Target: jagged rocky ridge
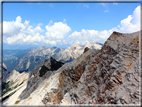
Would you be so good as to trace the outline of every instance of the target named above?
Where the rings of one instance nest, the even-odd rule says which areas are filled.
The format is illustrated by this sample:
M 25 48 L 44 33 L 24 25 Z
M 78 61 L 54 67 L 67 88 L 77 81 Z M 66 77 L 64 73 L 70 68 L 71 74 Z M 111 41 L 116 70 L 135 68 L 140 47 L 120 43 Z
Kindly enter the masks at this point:
M 114 32 L 108 39 L 105 43 L 101 50 L 94 56 L 96 57 L 91 57 L 86 67 L 85 68 L 84 72 L 81 77 L 75 84 L 76 87 L 73 87 L 69 92 L 65 94 L 63 100 L 62 98 L 61 104 L 140 104 L 140 68 L 139 70 L 140 66 L 139 60 L 140 62 L 139 51 L 139 32 L 134 33 L 130 34 L 123 34 L 116 32 Z
M 66 62 L 70 62 L 77 58 L 82 54 L 83 54 L 84 49 L 87 47 L 91 49 L 95 49 L 100 50 L 102 46 L 103 45 L 101 45 L 97 43 L 93 42 L 94 43 L 87 44 L 82 46 L 73 44 L 74 45 L 72 45 L 66 49 L 61 51 L 58 53 L 52 56 L 58 61 L 60 61 L 66 63 Z
M 64 63 L 56 61 L 54 58 L 50 57 L 51 58 L 45 59 L 39 64 L 41 65 L 36 66 L 34 70 L 35 71 L 32 71 L 29 75 L 27 86 L 25 90 L 24 90 L 20 96 L 21 99 L 25 99 L 25 98 L 29 97 L 30 93 L 31 93 L 35 90 L 36 90 L 37 87 L 41 84 L 42 84 L 42 80 L 43 81 L 49 77 L 50 77 L 51 73 L 52 75 L 54 71 L 61 67 Z
M 42 67 L 38 67 L 31 73 L 29 77 L 27 86 L 25 90 L 20 94 L 20 96 L 15 99 L 15 103 L 17 100 L 19 105 L 39 105 L 58 104 L 62 104 L 60 105 L 67 104 L 107 104 L 140 104 L 140 71 L 139 42 L 139 38 L 140 32 L 137 32 L 129 34 L 124 34 L 116 32 L 113 32 L 100 50 L 90 49 L 86 49 L 82 55 L 76 59 L 69 63 L 65 64 L 57 70 L 53 71 L 49 71 L 45 73 L 42 77 L 39 76 L 39 72 Z M 4 104 L 8 103 L 12 98 L 11 96 Z M 43 63 L 45 66 L 44 62 L 43 60 Z
M 76 45 L 72 45 L 66 49 L 60 48 L 55 48 L 57 47 L 52 48 L 48 48 L 44 46 L 40 47 L 36 49 L 33 49 L 23 56 L 19 57 L 15 57 L 14 59 L 5 61 L 4 62 L 7 66 L 8 70 L 12 71 L 12 70 L 16 69 L 15 70 L 20 72 L 21 73 L 25 71 L 26 72 L 28 72 L 33 71 L 35 66 L 40 64 L 40 62 L 46 58 L 48 58 L 52 57 L 58 61 L 60 61 L 64 63 L 73 61 L 75 59 L 80 56 L 83 52 L 83 51 L 86 46 L 92 49 L 94 48 L 96 49 L 100 49 L 102 46 L 100 44 L 94 43 L 90 43 L 92 44 L 88 44 L 83 46 Z
M 48 48 L 44 46 L 40 47 L 36 49 L 33 49 L 23 56 L 21 57 L 16 57 L 15 59 L 4 61 L 7 66 L 8 69 L 12 71 L 12 70 L 16 69 L 15 70 L 20 72 L 20 73 L 24 72 L 28 72 L 33 71 L 35 66 L 40 64 L 40 62 L 46 58 L 51 56 L 65 49 L 61 48 Z

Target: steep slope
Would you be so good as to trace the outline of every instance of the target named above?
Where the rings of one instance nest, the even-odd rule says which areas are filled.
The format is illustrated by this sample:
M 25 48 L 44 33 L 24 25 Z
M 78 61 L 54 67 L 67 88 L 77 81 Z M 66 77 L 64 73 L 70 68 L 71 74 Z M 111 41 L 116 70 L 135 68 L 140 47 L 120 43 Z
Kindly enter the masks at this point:
M 10 75 L 10 71 L 7 70 L 7 66 L 3 63 L 2 70 L 3 71 L 2 76 L 3 82 L 6 82 L 7 79 Z M 1 69 L 1 65 L 0 67 Z
M 2 80 L 3 78 L 2 85 L 2 101 L 4 101 L 10 97 L 16 92 L 22 89 L 23 89 L 24 86 L 24 89 L 27 82 L 28 77 L 28 73 L 23 72 L 23 73 L 20 74 L 20 73 L 15 70 L 14 70 L 11 72 L 6 69 L 6 66 L 3 66 L 4 70 L 3 68 L 3 75 Z
M 12 100 L 14 101 L 19 101 L 19 105 L 23 104 L 28 105 L 28 104 L 37 105 L 41 105 L 46 104 L 46 98 L 48 93 L 52 94 L 49 99 L 53 99 L 54 100 L 53 102 L 49 102 L 50 100 L 47 102 L 52 104 L 55 103 L 59 103 L 63 97 L 65 93 L 69 91 L 75 82 L 76 81 L 79 79 L 83 72 L 86 64 L 90 57 L 94 56 L 96 54 L 97 50 L 93 49 L 94 50 L 89 50 L 84 54 L 75 60 L 73 62 L 64 64 L 63 66 L 56 71 L 50 71 L 50 70 L 47 72 L 41 77 L 39 75 L 40 70 L 43 68 L 40 68 L 44 65 L 49 68 L 50 68 L 49 64 L 50 60 L 44 59 L 39 66 L 35 67 L 34 71 L 32 71 L 29 77 L 28 83 L 26 88 L 17 99 Z M 4 103 L 4 104 L 8 103 L 9 104 L 13 104 L 15 103 L 10 103 L 10 99 L 11 100 L 13 99 L 11 98 L 5 102 Z M 75 75 L 76 73 L 76 77 Z M 72 71 L 73 70 L 75 71 Z
M 3 52 L 3 61 L 4 61 L 16 58 L 21 58 L 22 57 L 30 51 L 36 49 L 34 48 L 30 48 L 28 49 L 14 49 L 16 50 L 4 49 Z
M 11 60 L 5 61 L 6 64 L 8 69 L 10 70 L 14 70 L 14 69 L 20 72 L 21 73 L 25 71 L 27 72 L 32 71 L 33 71 L 35 66 L 40 64 L 41 61 L 47 57 L 49 57 L 53 55 L 58 52 L 62 51 L 64 49 L 60 48 L 48 48 L 44 46 L 40 47 L 36 49 L 33 49 L 26 54 L 22 57 L 18 58 L 16 57 L 15 59 Z
M 6 65 L 8 70 L 10 71 L 14 70 L 14 67 L 17 66 L 18 63 L 20 59 L 30 51 L 35 49 L 37 48 L 30 48 L 28 49 L 22 49 L 24 50 L 20 49 L 10 50 L 11 49 L 7 50 L 8 49 L 3 50 L 3 61 Z
M 40 64 L 40 62 L 46 58 L 48 58 L 52 57 L 56 59 L 58 61 L 60 61 L 64 63 L 73 61 L 75 59 L 81 55 L 82 54 L 85 47 L 89 47 L 91 49 L 100 49 L 101 47 L 101 45 L 96 43 L 90 43 L 92 44 L 83 45 L 85 46 L 73 45 L 71 46 L 66 49 L 54 47 L 52 48 L 48 48 L 44 46 L 40 47 L 36 49 L 29 49 L 21 51 L 22 50 L 17 50 L 16 52 L 7 50 L 4 55 L 4 56 L 13 57 L 13 59 L 4 61 L 4 62 L 7 66 L 8 70 L 12 71 L 12 70 L 16 69 L 15 70 L 20 72 L 21 73 L 25 71 L 26 72 L 33 71 L 35 66 Z
M 91 49 L 95 49 L 100 50 L 102 46 L 103 45 L 98 44 L 94 42 L 93 43 L 87 44 L 83 46 L 77 45 L 74 44 L 69 47 L 66 49 L 62 51 L 61 51 L 53 56 L 57 61 L 61 61 L 65 63 L 68 62 L 70 62 L 77 58 L 82 54 L 83 54 L 83 52 L 86 46 L 87 47 Z
M 40 65 L 36 66 L 34 70 L 34 71 L 31 72 L 28 79 L 28 83 L 26 88 L 22 93 L 19 98 L 22 99 L 24 99 L 30 96 L 30 92 L 31 94 L 35 89 L 36 91 L 37 86 L 38 88 L 40 84 L 41 85 L 43 81 L 49 77 L 50 75 L 54 73 L 54 71 L 61 67 L 63 64 L 62 62 L 59 62 L 54 59 L 55 58 L 50 57 L 49 59 L 45 59 L 42 61 L 41 61 Z
M 140 104 L 140 68 L 139 70 L 140 66 L 139 60 L 140 62 L 139 51 L 139 32 L 134 33 L 130 34 L 123 34 L 116 32 L 114 32 L 109 38 L 106 42 L 102 48 L 95 57 L 90 58 L 90 60 L 85 68 L 84 72 L 79 80 L 75 84 L 76 87 L 74 87 L 67 93 L 65 95 L 62 101 L 61 100 L 61 104 Z

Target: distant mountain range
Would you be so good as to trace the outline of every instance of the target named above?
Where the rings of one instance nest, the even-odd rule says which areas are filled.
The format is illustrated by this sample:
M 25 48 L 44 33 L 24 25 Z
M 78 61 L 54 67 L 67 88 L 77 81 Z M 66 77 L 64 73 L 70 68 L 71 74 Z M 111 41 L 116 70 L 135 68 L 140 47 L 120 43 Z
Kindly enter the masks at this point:
M 3 53 L 3 57 L 4 55 L 3 61 L 6 65 L 8 70 L 10 71 L 15 70 L 21 73 L 25 71 L 26 72 L 33 71 L 35 66 L 40 64 L 40 63 L 43 59 L 48 58 L 52 56 L 54 58 L 58 61 L 60 61 L 64 63 L 70 62 L 77 58 L 78 57 L 82 54 L 85 47 L 89 47 L 91 49 L 101 49 L 102 45 L 96 43 L 93 43 L 82 46 L 76 45 L 72 45 L 66 49 L 54 47 L 52 48 L 48 48 L 44 46 L 37 48 L 32 48 L 24 50 L 16 49 L 18 50 L 4 50 Z

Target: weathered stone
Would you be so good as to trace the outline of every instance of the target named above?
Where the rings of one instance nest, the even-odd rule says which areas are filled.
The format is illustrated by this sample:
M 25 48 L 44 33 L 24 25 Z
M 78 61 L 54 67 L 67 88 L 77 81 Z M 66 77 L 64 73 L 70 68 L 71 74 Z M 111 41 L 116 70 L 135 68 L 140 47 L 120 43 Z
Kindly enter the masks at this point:
M 84 53 L 90 49 L 87 47 L 85 48 L 83 53 Z

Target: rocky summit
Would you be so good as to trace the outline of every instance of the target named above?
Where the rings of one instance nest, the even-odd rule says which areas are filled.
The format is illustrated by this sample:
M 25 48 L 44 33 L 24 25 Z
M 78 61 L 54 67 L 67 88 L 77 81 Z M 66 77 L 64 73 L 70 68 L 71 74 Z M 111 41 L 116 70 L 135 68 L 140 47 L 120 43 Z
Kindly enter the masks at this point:
M 99 105 L 110 104 L 125 105 L 129 104 L 140 105 L 140 77 L 141 79 L 140 72 L 140 66 L 139 43 L 139 37 L 141 32 L 127 33 L 126 34 L 117 32 L 113 32 L 107 40 L 100 50 L 86 48 L 83 53 L 77 58 L 71 62 L 63 64 L 64 63 L 59 62 L 52 58 L 46 59 L 41 62 L 40 65 L 36 66 L 32 72 L 29 75 L 27 82 L 26 88 L 19 92 L 14 93 L 11 97 L 4 101 L 4 105 L 14 105 L 12 104 L 19 105 L 44 105 L 48 106 L 52 104 L 67 105 L 94 105 L 92 106 Z M 15 94 L 18 97 L 14 98 Z

